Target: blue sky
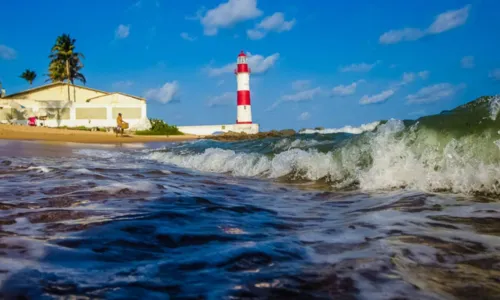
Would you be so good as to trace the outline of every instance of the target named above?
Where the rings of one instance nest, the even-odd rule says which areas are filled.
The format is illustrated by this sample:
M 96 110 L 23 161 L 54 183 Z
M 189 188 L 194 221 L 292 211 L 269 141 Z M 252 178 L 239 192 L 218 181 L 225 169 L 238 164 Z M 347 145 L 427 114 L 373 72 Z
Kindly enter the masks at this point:
M 233 123 L 236 117 L 236 80 L 232 70 L 238 54 L 242 49 L 250 53 L 252 106 L 254 122 L 260 123 L 263 130 L 288 128 L 356 126 L 378 120 L 392 118 L 405 119 L 440 112 L 484 95 L 500 93 L 500 17 L 500 0 L 383 1 L 226 0 L 184 1 L 149 0 L 71 1 L 19 1 L 4 1 L 0 23 L 0 79 L 9 94 L 29 87 L 19 76 L 26 67 L 38 72 L 35 86 L 44 84 L 50 48 L 59 34 L 68 33 L 77 40 L 77 50 L 85 54 L 83 71 L 89 87 L 112 91 L 119 91 L 147 97 L 150 117 L 162 118 L 173 124 L 188 125 Z

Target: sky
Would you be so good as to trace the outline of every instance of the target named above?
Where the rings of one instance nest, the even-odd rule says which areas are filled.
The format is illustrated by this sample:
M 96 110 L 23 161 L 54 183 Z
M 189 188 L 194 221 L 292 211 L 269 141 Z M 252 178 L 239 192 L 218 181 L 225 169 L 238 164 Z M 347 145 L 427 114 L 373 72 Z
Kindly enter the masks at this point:
M 238 54 L 242 49 L 249 55 L 251 96 L 253 121 L 260 124 L 262 130 L 291 128 L 296 129 L 317 127 L 336 128 L 348 125 L 354 126 L 386 119 L 412 119 L 450 109 L 484 95 L 500 94 L 500 0 L 422 0 L 408 1 L 390 0 L 316 1 L 294 0 L 137 0 L 37 1 L 2 1 L 0 23 L 0 80 L 8 95 L 26 89 L 29 84 L 18 76 L 26 69 L 36 70 L 38 76 L 33 86 L 45 85 L 50 50 L 58 35 L 67 33 L 76 39 L 76 50 L 85 55 L 83 74 L 87 77 L 87 87 L 136 95 L 148 99 L 148 117 L 165 119 L 169 124 L 186 125 L 230 124 L 236 120 L 236 79 L 233 72 Z

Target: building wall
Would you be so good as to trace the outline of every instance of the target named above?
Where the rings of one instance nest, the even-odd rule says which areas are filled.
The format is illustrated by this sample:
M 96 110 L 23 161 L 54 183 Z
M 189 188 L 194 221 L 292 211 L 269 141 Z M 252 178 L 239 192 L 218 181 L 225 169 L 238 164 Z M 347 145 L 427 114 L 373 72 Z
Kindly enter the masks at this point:
M 212 135 L 218 132 L 230 132 L 228 131 L 237 132 L 244 132 L 248 134 L 255 134 L 259 132 L 259 124 L 227 124 L 225 125 L 216 125 L 194 126 L 178 126 L 178 129 L 182 132 L 186 134 L 201 135 L 205 136 L 206 135 Z
M 83 108 L 75 108 L 75 113 L 77 121 L 78 120 L 86 119 L 84 120 L 93 119 L 103 120 L 107 119 L 107 110 L 105 107 L 99 108 L 87 108 L 81 107 Z
M 141 113 L 141 108 L 121 107 L 113 107 L 112 110 L 112 115 L 114 116 L 118 116 L 118 113 L 121 113 L 124 119 L 125 117 L 127 118 L 136 119 L 141 118 L 142 112 Z
M 136 126 L 143 126 L 145 118 L 147 120 L 147 106 L 145 102 L 135 98 L 127 97 L 134 101 L 123 101 L 127 103 L 105 104 L 91 102 L 77 103 L 65 101 L 31 101 L 23 99 L 18 99 L 0 100 L 0 106 L 10 110 L 14 107 L 18 110 L 23 117 L 18 119 L 15 123 L 22 124 L 26 124 L 27 117 L 36 116 L 47 116 L 47 120 L 39 120 L 40 126 L 55 127 L 60 127 L 64 126 L 71 127 L 83 126 L 88 127 L 116 127 L 116 108 L 122 112 L 124 121 L 128 122 L 132 130 Z M 26 108 L 21 110 L 19 102 Z M 6 122 L 1 119 L 3 115 L 0 115 L 0 121 Z

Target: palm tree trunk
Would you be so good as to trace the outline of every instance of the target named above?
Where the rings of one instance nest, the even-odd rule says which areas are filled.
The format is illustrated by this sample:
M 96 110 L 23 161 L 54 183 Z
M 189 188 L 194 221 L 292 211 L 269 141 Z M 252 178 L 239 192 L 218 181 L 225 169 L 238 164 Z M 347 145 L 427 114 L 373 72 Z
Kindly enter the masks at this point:
M 66 70 L 68 82 L 68 101 L 72 100 L 70 98 L 70 70 L 69 59 L 67 59 L 66 62 Z

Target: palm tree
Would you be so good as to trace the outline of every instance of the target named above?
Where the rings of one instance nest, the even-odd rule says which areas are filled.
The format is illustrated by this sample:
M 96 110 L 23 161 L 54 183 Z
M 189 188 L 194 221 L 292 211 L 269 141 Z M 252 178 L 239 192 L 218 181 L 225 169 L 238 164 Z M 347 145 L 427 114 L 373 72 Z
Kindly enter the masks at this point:
M 81 61 L 84 57 L 83 54 L 75 51 L 75 46 L 76 40 L 71 38 L 69 34 L 64 34 L 57 37 L 56 42 L 52 48 L 50 56 L 51 61 L 49 65 L 49 78 L 54 82 L 60 82 L 66 80 L 73 85 L 75 80 L 79 80 L 85 85 L 86 81 L 85 76 L 79 72 L 84 67 Z M 68 100 L 70 100 L 70 90 L 68 84 Z
M 30 87 L 37 76 L 36 72 L 28 69 L 26 69 L 20 76 L 20 78 L 22 78 L 26 80 L 30 85 Z

